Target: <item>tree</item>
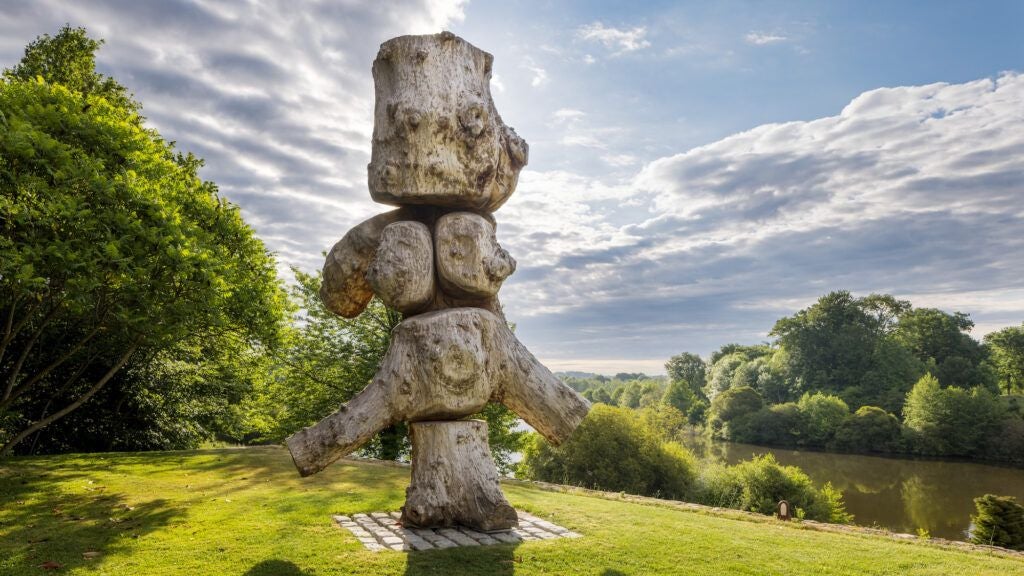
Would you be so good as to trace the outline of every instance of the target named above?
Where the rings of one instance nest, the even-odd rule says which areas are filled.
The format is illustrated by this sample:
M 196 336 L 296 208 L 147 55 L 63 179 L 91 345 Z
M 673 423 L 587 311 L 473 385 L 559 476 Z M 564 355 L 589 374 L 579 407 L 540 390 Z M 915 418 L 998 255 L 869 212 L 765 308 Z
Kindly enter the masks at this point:
M 28 45 L 21 61 L 3 74 L 5 80 L 13 82 L 28 82 L 40 77 L 52 84 L 58 84 L 85 97 L 99 96 L 116 108 L 137 112 L 141 109 L 141 105 L 133 99 L 127 89 L 112 78 L 97 73 L 95 69 L 95 54 L 105 41 L 90 38 L 84 28 L 73 28 L 65 24 L 54 37 L 44 34 Z
M 670 383 L 679 382 L 685 382 L 696 397 L 705 399 L 703 392 L 706 374 L 706 363 L 697 355 L 686 351 L 670 358 L 665 366 Z
M 955 387 L 943 388 L 934 376 L 927 374 L 910 390 L 904 409 L 904 425 L 915 450 L 924 454 L 966 456 L 980 455 L 998 435 L 1005 415 L 1005 409 L 989 391 L 979 387 L 969 391 Z
M 662 401 L 665 404 L 671 406 L 683 414 L 687 414 L 698 399 L 689 385 L 685 380 L 672 380 L 666 388 Z
M 823 447 L 830 441 L 849 414 L 849 409 L 846 403 L 838 397 L 817 392 L 813 394 L 806 393 L 801 397 L 797 405 L 801 415 L 801 442 L 809 446 Z
M 524 451 L 524 458 L 517 475 L 530 479 L 615 491 L 673 499 L 685 498 L 691 491 L 695 480 L 695 459 L 680 445 L 664 441 L 659 433 L 648 426 L 643 417 L 631 411 L 599 404 L 594 406 L 569 440 L 557 448 L 553 448 L 535 433 Z
M 237 208 L 219 196 L 216 186 L 197 177 L 202 161 L 189 154 L 181 155 L 153 131 L 144 129 L 135 105 L 118 100 L 124 91 L 91 71 L 96 43 L 80 42 L 85 32 L 66 29 L 55 38 L 43 37 L 30 45 L 20 65 L 6 72 L 0 88 L 0 217 L 4 224 L 0 239 L 0 331 L 0 409 L 6 453 L 29 436 L 90 402 L 138 354 L 150 356 L 186 341 L 216 343 L 228 339 L 259 347 L 273 344 L 280 326 L 284 300 L 276 278 L 274 260 L 243 220 Z M 61 62 L 71 62 L 75 69 L 62 76 Z M 46 412 L 34 412 L 43 397 Z M 61 80 L 81 84 L 69 87 L 56 83 Z M 39 77 L 22 79 L 34 71 Z
M 752 413 L 762 409 L 763 401 L 760 395 L 750 387 L 740 387 L 728 390 L 719 395 L 712 401 L 710 409 L 711 415 L 725 422 L 730 421 L 746 414 Z
M 978 515 L 971 515 L 974 529 L 971 535 L 971 541 L 977 544 L 996 546 L 1017 550 L 1024 550 L 1024 507 L 1017 503 L 1014 497 L 987 494 L 974 499 Z
M 881 336 L 879 321 L 865 310 L 863 301 L 855 298 L 847 291 L 837 291 L 823 296 L 812 306 L 792 316 L 778 320 L 771 333 L 789 353 L 791 374 L 799 380 L 803 391 L 824 391 L 841 394 L 845 389 L 859 385 L 863 374 L 873 365 L 877 343 Z
M 834 447 L 841 450 L 867 452 L 888 452 L 897 450 L 900 437 L 901 427 L 899 420 L 892 414 L 879 407 L 869 406 L 862 406 L 853 414 L 844 421 L 836 432 L 833 442 Z
M 966 388 L 977 386 L 994 387 L 993 378 L 983 363 L 986 358 L 986 350 L 967 333 L 975 326 L 968 315 L 957 312 L 952 314 L 931 308 L 919 308 L 904 313 L 900 318 L 894 334 L 897 341 L 921 361 L 934 364 L 934 373 L 942 384 Z
M 1015 392 L 1024 392 L 1024 325 L 1017 327 L 1008 327 L 986 335 L 985 340 L 991 351 L 992 360 L 997 372 L 999 384 L 1007 395 Z

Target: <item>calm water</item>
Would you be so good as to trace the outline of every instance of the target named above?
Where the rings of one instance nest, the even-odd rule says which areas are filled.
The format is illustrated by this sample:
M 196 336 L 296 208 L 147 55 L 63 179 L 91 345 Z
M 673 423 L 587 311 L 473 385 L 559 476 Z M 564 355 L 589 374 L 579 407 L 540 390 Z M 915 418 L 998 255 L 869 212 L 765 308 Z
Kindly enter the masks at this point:
M 755 454 L 772 453 L 780 464 L 800 466 L 819 486 L 828 480 L 843 492 L 848 511 L 855 515 L 855 523 L 867 526 L 877 525 L 898 532 L 914 533 L 919 528 L 926 528 L 932 536 L 950 539 L 965 539 L 970 523 L 970 515 L 975 512 L 973 498 L 988 493 L 1014 496 L 1024 503 L 1024 470 L 970 463 L 889 458 L 780 449 L 736 443 L 709 443 L 695 439 L 687 444 L 696 452 L 730 464 L 750 458 Z

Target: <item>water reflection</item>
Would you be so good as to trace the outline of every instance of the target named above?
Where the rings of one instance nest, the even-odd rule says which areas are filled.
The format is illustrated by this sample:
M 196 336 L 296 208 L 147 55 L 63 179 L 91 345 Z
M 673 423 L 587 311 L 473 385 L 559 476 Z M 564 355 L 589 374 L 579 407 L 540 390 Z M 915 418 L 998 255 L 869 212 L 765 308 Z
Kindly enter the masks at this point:
M 799 466 L 819 485 L 827 481 L 843 491 L 848 511 L 856 516 L 856 524 L 882 527 L 899 532 L 915 533 L 919 529 L 925 529 L 933 536 L 951 539 L 964 539 L 970 524 L 970 515 L 975 511 L 973 499 L 986 493 L 1014 496 L 1024 502 L 1024 470 L 970 463 L 915 460 L 790 450 L 733 443 L 709 443 L 701 437 L 692 437 L 686 442 L 696 453 L 731 465 L 757 454 L 772 453 L 781 464 Z

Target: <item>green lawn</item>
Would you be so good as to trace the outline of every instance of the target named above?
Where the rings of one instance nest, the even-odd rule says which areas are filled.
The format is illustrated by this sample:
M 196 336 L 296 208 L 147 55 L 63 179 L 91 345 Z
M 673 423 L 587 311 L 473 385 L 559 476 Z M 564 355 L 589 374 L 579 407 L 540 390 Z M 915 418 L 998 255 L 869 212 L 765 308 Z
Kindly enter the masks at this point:
M 208 575 L 407 574 L 591 574 L 607 576 L 623 574 L 915 574 L 1024 575 L 1023 560 L 989 553 L 964 551 L 870 535 L 826 533 L 779 522 L 697 512 L 543 490 L 518 483 L 504 488 L 513 505 L 583 534 L 584 538 L 410 553 L 365 551 L 352 535 L 331 524 L 330 514 L 396 510 L 402 505 L 408 473 L 404 468 L 345 461 L 312 478 L 300 479 L 284 449 L 270 447 L 134 454 L 76 455 L 11 459 L 0 464 L 0 575 L 52 573 L 39 566 L 50 560 L 64 566 L 55 573 L 202 576 Z

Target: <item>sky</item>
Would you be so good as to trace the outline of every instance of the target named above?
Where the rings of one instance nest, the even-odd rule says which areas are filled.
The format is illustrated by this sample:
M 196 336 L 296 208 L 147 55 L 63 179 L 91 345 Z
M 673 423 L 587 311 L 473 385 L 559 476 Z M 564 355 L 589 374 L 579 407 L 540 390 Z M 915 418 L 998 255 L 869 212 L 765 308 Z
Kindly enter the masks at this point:
M 520 339 L 553 370 L 663 373 L 666 359 L 684 350 L 706 355 L 726 343 L 763 343 L 777 318 L 795 313 L 831 290 L 890 293 L 918 305 L 971 314 L 975 336 L 1024 321 L 1024 1 L 837 2 L 658 2 L 398 0 L 270 1 L 0 0 L 0 67 L 15 65 L 27 43 L 70 22 L 105 40 L 97 66 L 133 91 L 151 128 L 207 161 L 202 176 L 217 183 L 278 258 L 283 279 L 291 267 L 313 272 L 322 266 L 322 253 L 355 224 L 388 208 L 371 202 L 365 183 L 372 131 L 373 81 L 369 69 L 380 43 L 394 36 L 451 31 L 494 55 L 492 94 L 502 118 L 530 143 L 530 161 L 511 200 L 497 212 L 499 242 L 518 260 L 518 271 L 504 283 L 500 297 Z

